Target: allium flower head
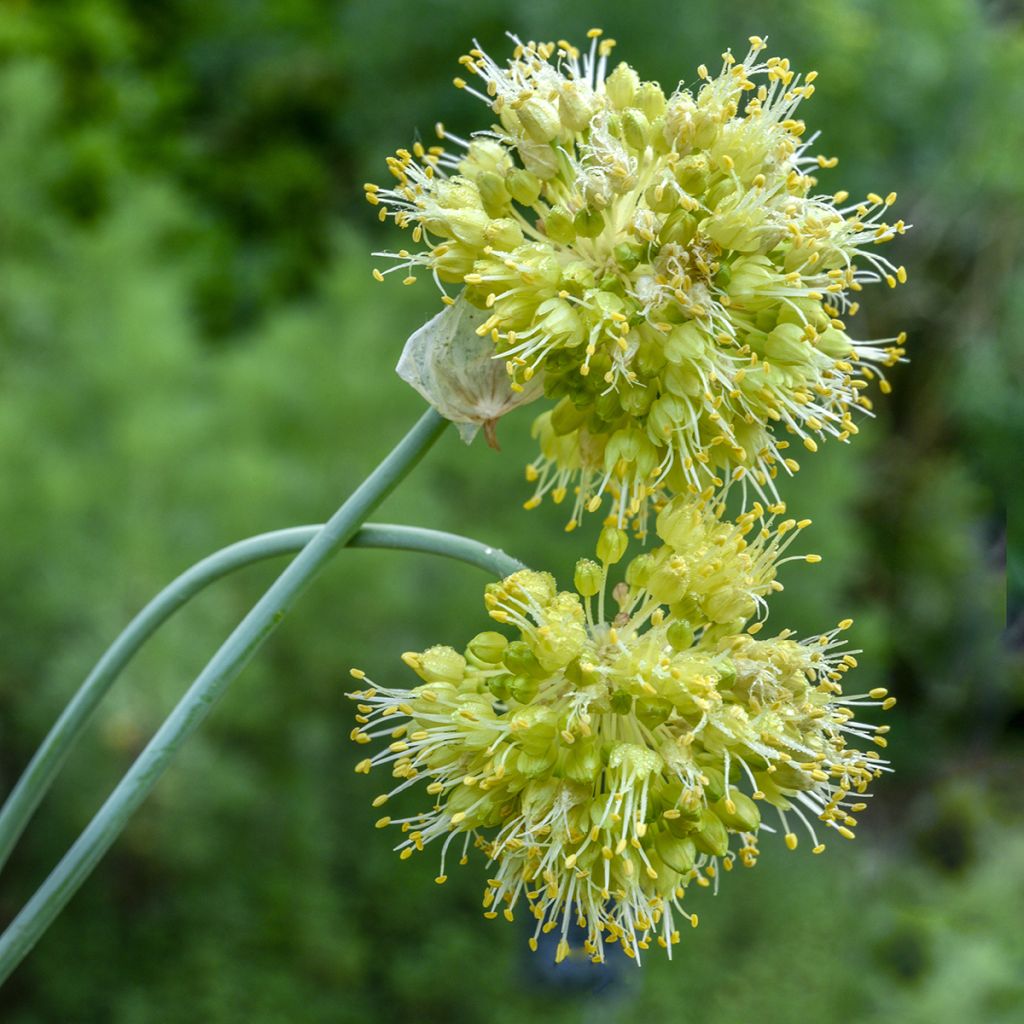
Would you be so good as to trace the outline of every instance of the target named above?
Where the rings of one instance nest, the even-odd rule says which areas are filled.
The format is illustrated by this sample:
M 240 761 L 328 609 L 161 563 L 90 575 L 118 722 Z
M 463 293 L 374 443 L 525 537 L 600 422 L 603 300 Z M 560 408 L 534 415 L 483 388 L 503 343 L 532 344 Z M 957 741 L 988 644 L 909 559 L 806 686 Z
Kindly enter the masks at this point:
M 814 173 L 837 160 L 814 155 L 797 107 L 814 93 L 814 71 L 801 78 L 785 59 L 761 57 L 766 43 L 756 36 L 742 62 L 726 51 L 717 77 L 701 66 L 696 87 L 681 86 L 669 95 L 622 62 L 608 72 L 614 42 L 593 29 L 587 54 L 568 43 L 515 43 L 512 59 L 503 67 L 477 47 L 461 59 L 469 78 L 454 83 L 491 107 L 494 124 L 464 140 L 438 126 L 439 138 L 456 146 L 404 149 L 388 161 L 395 187 L 366 186 L 368 199 L 412 234 L 418 249 L 388 253 L 411 284 L 419 267 L 428 270 L 441 288 L 464 286 L 465 300 L 490 312 L 479 333 L 489 336 L 517 386 L 543 372 L 545 392 L 559 403 L 535 422 L 542 455 L 527 470 L 537 487 L 530 507 L 549 491 L 557 502 L 575 490 L 572 525 L 608 491 L 616 497 L 619 526 L 638 515 L 641 531 L 649 498 L 663 491 L 700 493 L 741 480 L 764 502 L 778 500 L 773 479 L 798 467 L 787 450 L 791 436 L 813 451 L 828 434 L 845 440 L 857 430 L 851 413 L 872 407 L 862 389 L 902 357 L 904 336 L 876 341 L 853 340 L 846 325 L 859 306 L 854 297 L 870 281 L 905 281 L 905 272 L 876 251 L 906 227 L 884 219 L 895 194 L 849 203 L 847 193 L 820 194 Z
M 677 497 L 658 515 L 657 530 L 663 545 L 632 559 L 607 599 L 609 568 L 624 557 L 626 533 L 609 525 L 600 536 L 597 561 L 582 560 L 575 571 L 575 592 L 559 591 L 550 574 L 524 570 L 486 588 L 485 603 L 492 618 L 516 633 L 480 632 L 461 653 L 444 646 L 404 657 L 424 682 L 409 691 L 373 685 L 350 696 L 360 702 L 353 739 L 363 744 L 382 737 L 388 745 L 356 770 L 389 769 L 395 785 L 374 800 L 379 807 L 403 790 L 422 784 L 434 800 L 428 811 L 377 822 L 401 828 L 400 856 L 406 859 L 436 839 L 442 841 L 440 883 L 453 845 L 464 862 L 472 844 L 488 858 L 492 873 L 484 893 L 485 916 L 510 918 L 524 898 L 536 920 L 533 948 L 541 932 L 560 930 L 557 959 L 566 956 L 573 922 L 586 930 L 585 951 L 598 962 L 611 942 L 636 959 L 652 940 L 671 951 L 681 922 L 697 923 L 683 904 L 688 884 L 716 885 L 720 871 L 756 863 L 759 829 L 780 830 L 791 850 L 804 830 L 815 852 L 825 849 L 818 832 L 833 831 L 850 839 L 869 783 L 889 768 L 876 751 L 857 749 L 857 740 L 884 747 L 887 728 L 854 721 L 855 708 L 895 703 L 882 689 L 844 698 L 839 681 L 856 662 L 839 635 L 850 623 L 800 642 L 787 631 L 762 641 L 757 635 L 781 562 L 817 556 L 781 556 L 805 525 L 758 508 L 729 523 L 712 511 Z

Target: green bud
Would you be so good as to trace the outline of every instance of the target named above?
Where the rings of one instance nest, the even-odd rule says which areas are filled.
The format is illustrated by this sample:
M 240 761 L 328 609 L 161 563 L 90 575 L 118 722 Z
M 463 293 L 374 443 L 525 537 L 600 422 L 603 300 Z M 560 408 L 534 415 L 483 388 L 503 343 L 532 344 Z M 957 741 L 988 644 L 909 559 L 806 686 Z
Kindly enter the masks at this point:
M 693 364 L 689 362 L 684 362 L 677 364 L 669 364 L 662 376 L 662 384 L 667 391 L 679 397 L 688 397 L 693 398 L 702 394 L 705 387 Z
M 550 419 L 551 426 L 557 435 L 562 436 L 567 435 L 578 429 L 586 420 L 590 413 L 589 407 L 578 407 L 568 395 L 558 403 L 552 411 Z
M 737 186 L 732 177 L 719 176 L 708 192 L 704 203 L 710 210 L 717 210 L 718 206 L 726 199 L 737 191 Z M 737 212 L 731 208 L 735 204 L 729 204 L 730 210 L 722 210 L 723 214 L 727 212 Z
M 658 235 L 659 240 L 664 244 L 672 243 L 680 245 L 687 245 L 694 237 L 697 227 L 697 222 L 693 215 L 680 207 L 667 217 Z
M 597 743 L 591 739 L 579 739 L 565 751 L 562 769 L 565 776 L 577 782 L 586 783 L 594 781 L 603 767 L 600 749 Z
M 535 96 L 530 96 L 516 110 L 520 123 L 528 136 L 536 143 L 549 143 L 556 139 L 561 131 L 561 123 L 558 112 L 552 104 Z
M 813 350 L 805 338 L 802 329 L 795 324 L 780 324 L 770 332 L 764 344 L 765 356 L 771 361 L 787 365 L 798 365 L 807 363 Z
M 708 349 L 708 336 L 704 329 L 695 321 L 688 321 L 684 324 L 680 324 L 672 329 L 665 340 L 665 357 L 671 362 L 695 362 L 703 358 Z
M 606 565 L 616 564 L 620 561 L 628 546 L 628 537 L 624 530 L 611 526 L 606 526 L 602 530 L 597 543 L 597 556 Z
M 510 201 L 510 197 L 505 185 L 503 177 L 494 171 L 483 171 L 477 177 L 476 181 L 485 210 L 491 218 L 501 216 L 507 211 Z
M 504 664 L 512 674 L 519 676 L 525 675 L 538 677 L 542 677 L 546 674 L 529 645 L 524 640 L 514 640 L 508 644 L 502 660 Z
M 584 208 L 577 213 L 574 219 L 575 230 L 578 235 L 588 238 L 594 238 L 601 234 L 605 226 L 605 220 L 603 215 L 600 211 Z
M 641 246 L 631 242 L 620 242 L 613 249 L 613 256 L 620 267 L 627 271 L 633 271 L 641 261 L 643 254 L 643 250 Z
M 800 297 L 794 297 L 778 311 L 777 323 L 794 323 L 803 327 L 808 323 L 820 334 L 831 328 L 831 321 L 829 317 L 824 311 L 819 300 Z
M 511 251 L 523 244 L 524 237 L 518 223 L 510 218 L 501 217 L 491 221 L 484 231 L 484 239 L 486 244 L 500 251 Z
M 485 685 L 497 701 L 508 701 L 510 694 L 510 684 L 514 678 L 510 673 L 503 673 L 499 675 L 487 677 Z
M 689 419 L 690 406 L 686 401 L 675 395 L 666 393 L 652 403 L 649 414 L 647 424 L 648 435 L 659 444 L 664 444 L 679 424 Z
M 535 705 L 518 710 L 515 716 L 519 746 L 528 753 L 536 755 L 549 753 L 553 745 L 558 728 L 555 717 L 549 708 Z
M 650 185 L 644 193 L 645 200 L 649 208 L 657 213 L 668 214 L 675 210 L 679 205 L 679 195 L 677 190 L 671 182 L 660 181 Z
M 853 350 L 853 346 L 848 336 L 844 332 L 829 326 L 816 339 L 814 344 L 817 349 L 830 358 L 835 359 L 847 359 Z
M 479 177 L 481 173 L 491 172 L 500 174 L 504 173 L 511 164 L 510 157 L 505 147 L 492 139 L 473 139 L 469 146 L 466 157 L 459 165 L 459 172 L 469 178 L 474 178 L 479 182 Z
M 535 753 L 522 749 L 516 758 L 515 771 L 529 778 L 538 779 L 548 773 L 556 760 L 556 754 L 553 749 Z
M 666 638 L 673 649 L 680 652 L 687 650 L 692 646 L 695 634 L 693 627 L 689 621 L 684 619 L 680 619 L 671 623 L 666 632 Z
M 546 182 L 558 177 L 561 167 L 558 153 L 550 143 L 538 143 L 524 137 L 517 144 L 517 151 L 526 169 Z
M 605 80 L 605 91 L 611 105 L 614 109 L 623 110 L 632 105 L 640 86 L 640 80 L 637 72 L 624 62 L 621 62 Z
M 728 289 L 730 299 L 747 304 L 753 299 L 759 298 L 758 292 L 760 288 L 767 287 L 775 283 L 780 275 L 766 256 L 742 256 L 732 263 L 732 274 Z
M 644 432 L 640 428 L 623 427 L 613 433 L 606 444 L 604 455 L 604 465 L 608 472 L 618 472 L 620 461 L 628 467 L 632 467 L 636 476 L 640 478 L 647 478 L 655 468 L 659 460 L 658 450 L 651 442 Z
M 429 217 L 423 219 L 424 227 L 433 234 L 443 238 L 458 240 L 475 249 L 481 248 L 484 243 L 484 233 L 490 219 L 482 208 L 465 207 L 452 209 L 441 209 Z
M 646 148 L 650 134 L 650 123 L 642 111 L 635 108 L 630 108 L 623 113 L 621 121 L 623 140 L 636 151 L 642 151 Z
M 623 411 L 638 419 L 647 414 L 651 407 L 655 397 L 653 388 L 635 384 L 628 383 L 620 385 L 619 391 L 619 400 Z
M 495 631 L 484 631 L 473 637 L 467 646 L 466 651 L 467 658 L 483 664 L 494 665 L 502 661 L 503 656 L 508 644 L 507 637 Z
M 581 343 L 584 339 L 585 328 L 581 319 L 573 305 L 561 297 L 556 296 L 545 300 L 538 306 L 536 313 L 537 322 L 547 337 L 571 347 Z
M 763 225 L 763 216 L 752 212 L 744 208 L 715 214 L 702 222 L 701 229 L 704 234 L 723 249 L 744 253 L 757 253 L 761 247 L 761 229 Z
M 565 207 L 559 205 L 551 208 L 544 220 L 544 227 L 547 234 L 553 241 L 568 245 L 575 239 L 577 232 L 573 217 Z
M 684 549 L 689 541 L 700 536 L 701 528 L 701 515 L 699 509 L 684 497 L 677 497 L 670 502 L 659 512 L 656 522 L 657 535 L 667 544 L 674 549 Z
M 625 294 L 625 288 L 622 280 L 618 274 L 608 273 L 599 282 L 599 286 L 600 290 L 606 293 L 613 293 L 623 298 Z
M 688 874 L 693 868 L 696 859 L 697 851 L 695 844 L 691 839 L 674 836 L 671 831 L 666 830 L 657 834 L 655 838 L 655 849 L 662 860 L 668 867 L 682 875 Z
M 434 646 L 423 652 L 409 658 L 408 662 L 422 679 L 428 683 L 441 682 L 460 683 L 464 678 L 467 660 L 450 646 Z
M 714 812 L 709 809 L 702 814 L 699 831 L 695 832 L 692 837 L 696 849 L 711 856 L 723 857 L 728 851 L 729 837 L 727 829 L 723 823 Z
M 659 375 L 666 365 L 666 358 L 663 351 L 662 335 L 658 333 L 656 338 L 652 338 L 650 332 L 641 331 L 639 333 L 639 341 L 635 358 L 635 367 L 642 378 L 649 378 Z
M 757 830 L 760 824 L 761 817 L 759 809 L 755 801 L 745 794 L 736 790 L 730 790 L 729 798 L 724 797 L 714 804 L 713 810 L 726 827 L 734 831 L 753 832 Z
M 756 611 L 756 603 L 747 590 L 737 586 L 721 586 L 709 595 L 704 602 L 704 610 L 710 620 L 716 623 L 730 623 L 737 620 L 744 622 Z
M 657 82 L 643 82 L 637 92 L 635 99 L 635 104 L 645 115 L 648 120 L 652 122 L 663 115 L 666 108 L 666 97 Z
M 528 704 L 536 695 L 539 689 L 540 679 L 530 676 L 514 676 L 509 684 L 510 696 L 519 703 Z
M 589 123 L 592 113 L 592 99 L 577 83 L 569 81 L 562 84 L 558 97 L 558 111 L 561 122 L 569 131 L 576 133 L 584 130 Z
M 714 622 L 706 628 L 702 636 L 703 641 L 707 644 L 712 645 L 723 639 L 732 637 L 741 632 L 752 612 L 741 616 L 724 622 Z
M 807 790 L 812 783 L 810 776 L 804 771 L 791 762 L 781 762 L 776 765 L 776 770 L 772 773 L 768 777 L 775 786 L 783 790 Z
M 698 196 L 704 193 L 708 186 L 710 174 L 708 159 L 705 154 L 692 154 L 678 161 L 674 168 L 674 175 L 679 185 L 691 196 Z
M 604 585 L 605 574 L 599 565 L 590 559 L 580 559 L 576 564 L 574 576 L 574 584 L 581 597 L 592 597 L 599 593 Z
M 708 766 L 702 767 L 702 772 L 707 781 L 704 785 L 703 790 L 704 796 L 710 804 L 724 797 L 725 785 L 724 772 L 719 769 Z
M 644 553 L 634 558 L 628 563 L 625 574 L 625 580 L 630 587 L 637 588 L 644 588 L 655 566 L 655 558 L 649 553 Z
M 692 791 L 686 791 L 671 802 L 671 809 L 678 811 L 680 816 L 668 819 L 668 830 L 676 837 L 685 837 L 693 833 L 699 824 L 704 809 L 699 797 Z
M 513 199 L 524 206 L 533 206 L 538 200 L 541 190 L 541 182 L 537 176 L 526 170 L 519 168 L 513 168 L 508 172 L 505 182 L 506 188 Z
M 666 560 L 653 571 L 647 584 L 648 591 L 659 603 L 671 605 L 679 601 L 688 593 L 690 585 L 690 574 L 684 560 L 675 555 Z

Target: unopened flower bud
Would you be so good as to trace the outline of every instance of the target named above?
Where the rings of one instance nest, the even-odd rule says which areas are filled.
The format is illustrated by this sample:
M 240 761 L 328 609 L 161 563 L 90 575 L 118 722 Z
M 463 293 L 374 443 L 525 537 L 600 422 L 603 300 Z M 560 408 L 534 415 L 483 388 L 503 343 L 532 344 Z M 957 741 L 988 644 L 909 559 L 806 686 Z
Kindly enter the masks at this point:
M 674 176 L 679 185 L 691 196 L 698 196 L 706 191 L 709 180 L 709 162 L 706 154 L 700 153 L 686 156 L 679 160 L 674 167 Z
M 806 363 L 813 350 L 807 341 L 801 328 L 794 324 L 780 324 L 771 331 L 764 343 L 764 349 L 766 358 L 774 362 L 792 365 Z
M 843 332 L 830 326 L 817 337 L 814 342 L 815 347 L 827 356 L 833 359 L 847 359 L 853 350 L 853 346 L 848 336 Z
M 656 82 L 646 81 L 640 85 L 635 98 L 635 104 L 644 114 L 650 123 L 664 114 L 666 107 L 666 98 L 663 91 Z
M 599 211 L 585 208 L 578 211 L 574 219 L 574 226 L 578 235 L 587 238 L 596 238 L 604 230 L 605 222 L 604 215 Z
M 682 208 L 677 208 L 667 217 L 658 234 L 659 240 L 665 244 L 672 243 L 682 246 L 687 245 L 693 238 L 697 229 L 697 222 L 694 216 Z
M 648 144 L 650 137 L 650 123 L 645 115 L 640 109 L 630 108 L 623 113 L 621 121 L 622 136 L 625 142 L 636 151 L 642 152 Z
M 604 573 L 598 564 L 588 559 L 582 559 L 577 562 L 574 575 L 574 585 L 582 597 L 592 597 L 599 593 L 604 584 Z
M 491 665 L 500 663 L 509 641 L 503 634 L 493 631 L 486 631 L 478 634 L 467 644 L 467 657 L 474 658 L 477 662 Z
M 628 538 L 624 530 L 610 526 L 605 526 L 601 532 L 597 544 L 597 555 L 602 562 L 609 565 L 618 563 L 627 549 L 628 543 Z
M 558 112 L 561 123 L 570 131 L 574 133 L 583 131 L 588 125 L 595 108 L 595 102 L 594 97 L 587 87 L 576 81 L 567 81 L 560 88 L 558 98 Z
M 693 643 L 695 634 L 691 623 L 684 619 L 679 619 L 671 623 L 666 633 L 667 639 L 674 650 L 681 651 L 689 650 Z
M 747 832 L 756 832 L 760 825 L 761 817 L 757 804 L 747 795 L 735 789 L 731 789 L 728 796 L 724 796 L 714 804 L 713 809 L 716 815 L 727 828 L 734 831 Z
M 478 175 L 476 180 L 485 212 L 492 217 L 500 217 L 508 210 L 510 199 L 503 177 L 494 171 L 483 171 Z
M 561 127 L 558 112 L 552 104 L 536 97 L 529 97 L 517 109 L 519 120 L 530 139 L 537 143 L 549 143 L 558 137 Z
M 570 244 L 575 238 L 577 233 L 572 214 L 563 206 L 558 205 L 551 208 L 544 220 L 544 229 L 549 238 L 561 244 Z
M 509 193 L 515 201 L 525 206 L 532 206 L 539 197 L 541 189 L 541 181 L 536 175 L 525 169 L 514 167 L 507 174 L 505 180 L 506 187 Z
M 613 108 L 619 110 L 623 110 L 632 105 L 640 85 L 639 75 L 626 62 L 621 62 L 605 80 L 605 91 Z
M 411 659 L 409 663 L 420 677 L 429 683 L 438 682 L 458 683 L 463 679 L 466 667 L 466 659 L 451 647 L 445 646 L 434 646 Z

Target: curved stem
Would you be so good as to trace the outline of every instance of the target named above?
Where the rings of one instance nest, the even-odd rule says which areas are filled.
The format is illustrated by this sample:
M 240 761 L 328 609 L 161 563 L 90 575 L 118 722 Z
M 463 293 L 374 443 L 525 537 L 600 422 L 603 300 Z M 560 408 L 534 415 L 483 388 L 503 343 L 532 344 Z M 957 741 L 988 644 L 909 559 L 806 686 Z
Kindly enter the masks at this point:
M 442 531 L 394 524 L 367 524 L 349 540 L 348 547 L 403 550 L 434 554 L 470 564 L 501 578 L 526 568 L 524 564 L 500 549 L 463 536 Z
M 221 549 L 187 569 L 158 593 L 131 621 L 101 657 L 46 736 L 0 810 L 0 870 L 6 862 L 23 831 L 101 701 L 125 667 L 152 634 L 189 600 L 219 579 L 242 568 L 270 558 L 300 551 L 322 527 L 314 525 L 277 530 L 248 538 Z M 499 550 L 464 537 L 440 531 L 387 524 L 366 524 L 348 541 L 348 547 L 397 549 L 437 554 L 465 562 L 502 577 L 523 568 L 522 564 Z
M 85 880 L 155 784 L 184 740 L 199 727 L 232 681 L 281 622 L 296 599 L 332 555 L 349 541 L 369 514 L 413 467 L 444 430 L 447 422 L 433 409 L 427 411 L 393 450 L 305 546 L 230 635 L 202 671 L 65 856 L 0 937 L 0 985 L 8 977 Z

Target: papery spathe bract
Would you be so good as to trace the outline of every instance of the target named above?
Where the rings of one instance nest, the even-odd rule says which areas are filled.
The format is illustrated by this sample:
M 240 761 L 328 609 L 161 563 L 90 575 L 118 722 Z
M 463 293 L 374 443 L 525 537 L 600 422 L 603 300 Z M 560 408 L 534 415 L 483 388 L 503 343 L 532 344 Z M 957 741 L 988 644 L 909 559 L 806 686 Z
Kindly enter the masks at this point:
M 741 481 L 745 500 L 776 501 L 775 477 L 799 468 L 788 449 L 791 438 L 813 451 L 827 435 L 846 440 L 857 430 L 852 413 L 872 408 L 863 389 L 903 356 L 903 337 L 865 342 L 847 332 L 863 284 L 883 280 L 894 286 L 906 275 L 876 250 L 906 228 L 884 219 L 894 194 L 849 203 L 846 193 L 819 194 L 815 172 L 835 165 L 835 158 L 813 155 L 797 108 L 813 94 L 815 72 L 801 78 L 784 58 L 763 58 L 764 41 L 755 37 L 741 62 L 727 52 L 718 76 L 699 68 L 700 87 L 667 93 L 623 63 L 608 71 L 613 42 L 594 30 L 586 54 L 569 43 L 515 43 L 512 59 L 503 67 L 478 47 L 461 59 L 468 76 L 455 84 L 488 104 L 496 121 L 467 140 L 437 127 L 457 151 L 419 145 L 389 160 L 396 187 L 366 186 L 369 200 L 411 233 L 421 249 L 388 254 L 411 283 L 418 269 L 429 270 L 442 289 L 461 285 L 468 300 L 489 314 L 480 326 L 520 387 L 543 370 L 545 391 L 559 405 L 540 422 L 541 456 L 528 468 L 537 501 L 550 492 L 558 502 L 573 492 L 572 525 L 611 492 L 620 526 L 633 521 L 643 531 L 648 502 L 666 493 L 707 493 Z
M 763 641 L 757 637 L 779 565 L 788 560 L 816 561 L 816 555 L 783 555 L 806 524 L 757 507 L 734 522 L 722 521 L 722 512 L 676 498 L 657 517 L 661 546 L 632 559 L 608 599 L 609 571 L 625 557 L 627 535 L 610 524 L 597 542 L 598 561 L 582 560 L 575 573 L 576 592 L 559 591 L 552 575 L 524 570 L 486 588 L 485 604 L 492 619 L 516 633 L 480 632 L 461 653 L 444 646 L 404 657 L 423 682 L 409 691 L 368 684 L 352 696 L 359 704 L 353 739 L 362 744 L 382 738 L 388 746 L 356 766 L 360 773 L 387 767 L 396 782 L 373 802 L 381 807 L 403 789 L 422 784 L 433 799 L 431 808 L 408 817 L 381 817 L 377 826 L 401 828 L 400 856 L 406 859 L 436 840 L 441 842 L 439 883 L 445 881 L 452 845 L 461 860 L 476 846 L 492 865 L 484 897 L 485 916 L 511 918 L 523 900 L 536 919 L 533 948 L 540 933 L 559 930 L 557 959 L 567 956 L 573 923 L 586 930 L 585 951 L 599 962 L 612 942 L 637 959 L 653 940 L 671 952 L 681 923 L 698 921 L 683 904 L 689 884 L 717 885 L 720 871 L 756 863 L 763 816 L 781 830 L 790 849 L 804 830 L 818 853 L 829 830 L 850 839 L 869 783 L 889 768 L 877 752 L 849 745 L 856 740 L 884 747 L 887 727 L 855 722 L 853 708 L 894 703 L 881 689 L 844 699 L 839 680 L 857 663 L 840 636 L 850 622 L 801 642 L 786 631 Z

